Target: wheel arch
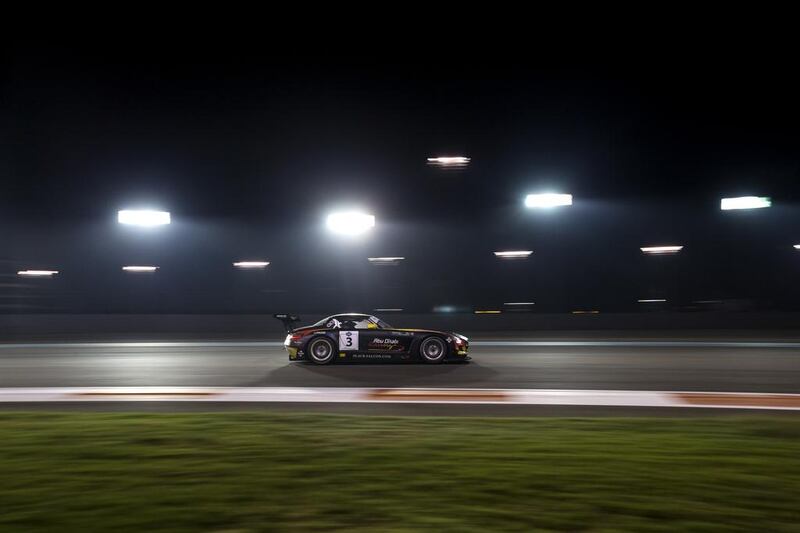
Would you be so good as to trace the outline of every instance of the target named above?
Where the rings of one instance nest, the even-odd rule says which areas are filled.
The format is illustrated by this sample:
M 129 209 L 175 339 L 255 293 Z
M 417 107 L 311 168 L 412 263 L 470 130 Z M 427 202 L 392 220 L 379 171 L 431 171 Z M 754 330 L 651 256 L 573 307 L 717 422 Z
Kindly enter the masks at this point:
M 452 355 L 452 342 L 448 342 L 447 340 L 450 335 L 441 332 L 429 331 L 431 332 L 420 333 L 415 336 L 410 348 L 410 352 L 416 360 L 423 361 L 425 360 L 420 351 L 422 342 L 426 339 L 432 337 L 439 338 L 444 344 L 446 352 L 445 351 L 444 360 L 449 359 Z
M 305 354 L 304 359 L 310 362 L 314 362 L 309 349 L 311 344 L 318 339 L 324 339 L 330 342 L 333 348 L 333 352 L 331 362 L 336 360 L 339 350 L 338 339 L 333 335 L 331 331 L 320 331 L 310 334 L 303 344 L 302 348 Z

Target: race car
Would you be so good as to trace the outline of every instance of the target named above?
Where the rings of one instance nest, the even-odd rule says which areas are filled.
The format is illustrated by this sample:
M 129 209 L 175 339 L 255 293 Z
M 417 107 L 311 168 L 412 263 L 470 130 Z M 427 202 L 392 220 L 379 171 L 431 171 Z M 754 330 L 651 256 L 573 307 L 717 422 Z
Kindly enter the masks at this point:
M 345 361 L 383 360 L 418 361 L 435 364 L 451 361 L 468 361 L 468 339 L 461 334 L 431 330 L 394 328 L 384 321 L 372 315 L 355 313 L 345 313 L 327 317 L 309 326 L 295 328 L 294 324 L 300 321 L 299 316 L 277 313 L 274 317 L 282 321 L 288 334 L 284 342 L 290 361 L 308 361 L 320 365 L 329 364 L 336 360 Z

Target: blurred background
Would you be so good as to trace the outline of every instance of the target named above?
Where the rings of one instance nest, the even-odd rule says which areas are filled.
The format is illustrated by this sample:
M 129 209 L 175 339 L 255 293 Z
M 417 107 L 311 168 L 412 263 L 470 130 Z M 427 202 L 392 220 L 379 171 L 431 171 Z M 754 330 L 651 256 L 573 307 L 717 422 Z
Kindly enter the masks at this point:
M 0 313 L 331 313 L 345 311 L 424 313 L 487 310 L 542 313 L 602 312 L 795 311 L 800 308 L 800 290 L 791 280 L 800 262 L 798 191 L 797 83 L 775 54 L 751 62 L 737 54 L 723 55 L 709 65 L 702 56 L 667 50 L 640 64 L 611 55 L 590 65 L 569 59 L 514 64 L 523 55 L 398 58 L 344 57 L 335 63 L 275 53 L 268 45 L 116 42 L 105 47 L 16 41 L 3 60 L 0 171 L 5 186 L 0 199 Z M 375 226 L 355 239 L 333 234 L 325 227 L 326 215 L 341 209 L 358 209 L 375 216 Z M 168 210 L 172 224 L 148 229 L 117 224 L 117 211 L 140 208 Z M 572 194 L 572 205 L 548 209 L 526 208 L 526 195 L 549 192 Z M 770 197 L 769 209 L 721 211 L 721 197 Z M 467 156 L 467 165 L 428 164 L 438 156 Z M 678 253 L 649 255 L 641 247 L 683 245 Z M 527 258 L 510 260 L 495 256 L 494 251 L 533 251 Z M 157 265 L 152 274 L 123 271 L 125 265 Z M 264 268 L 236 268 L 232 263 L 247 260 L 269 262 Z M 19 276 L 19 270 L 58 270 L 53 276 Z M 402 257 L 387 265 L 369 258 Z

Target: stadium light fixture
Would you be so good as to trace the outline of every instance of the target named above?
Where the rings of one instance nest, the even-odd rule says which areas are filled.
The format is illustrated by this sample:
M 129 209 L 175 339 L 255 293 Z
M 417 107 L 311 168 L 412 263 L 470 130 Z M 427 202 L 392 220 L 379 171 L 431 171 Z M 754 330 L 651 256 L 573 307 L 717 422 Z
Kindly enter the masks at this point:
M 122 269 L 123 271 L 132 272 L 154 272 L 160 267 L 156 266 L 128 265 L 130 266 L 123 266 Z
M 372 264 L 378 266 L 394 266 L 398 265 L 401 261 L 405 260 L 405 257 L 397 256 L 395 257 L 389 256 L 385 257 L 368 257 L 368 261 Z
M 650 255 L 662 255 L 675 254 L 679 252 L 683 249 L 683 245 L 670 245 L 668 246 L 655 246 L 641 247 L 640 250 L 644 253 Z
M 374 215 L 353 211 L 338 212 L 328 215 L 326 222 L 328 229 L 334 233 L 345 235 L 358 235 L 366 232 L 375 226 L 375 219 Z
M 16 273 L 21 276 L 34 277 L 51 277 L 60 272 L 56 270 L 21 270 Z
M 403 308 L 375 308 L 374 311 L 379 312 L 400 312 L 404 310 Z
M 438 157 L 431 157 L 427 158 L 427 164 L 429 165 L 447 168 L 462 168 L 467 166 L 471 160 L 469 157 L 461 156 L 440 156 Z
M 663 303 L 667 301 L 666 299 L 639 299 L 638 302 L 641 303 Z
M 551 208 L 561 206 L 567 206 L 572 205 L 572 194 L 542 193 L 544 194 L 528 194 L 525 199 L 525 206 L 528 208 Z
M 504 305 L 507 306 L 528 306 L 535 305 L 535 302 L 505 302 Z
M 512 250 L 510 251 L 495 251 L 494 254 L 497 257 L 503 259 L 525 259 L 529 257 L 533 252 L 532 250 Z
M 267 261 L 240 261 L 238 262 L 234 262 L 233 265 L 234 267 L 242 269 L 263 269 L 271 263 Z
M 126 225 L 132 225 L 144 227 L 150 227 L 170 224 L 171 220 L 170 213 L 165 211 L 147 210 L 120 210 L 118 213 L 118 223 Z
M 503 312 L 500 310 L 474 310 L 474 314 L 500 314 Z
M 722 198 L 720 206 L 721 210 L 739 210 L 750 209 L 767 208 L 771 206 L 771 199 L 768 197 L 744 196 L 746 197 Z

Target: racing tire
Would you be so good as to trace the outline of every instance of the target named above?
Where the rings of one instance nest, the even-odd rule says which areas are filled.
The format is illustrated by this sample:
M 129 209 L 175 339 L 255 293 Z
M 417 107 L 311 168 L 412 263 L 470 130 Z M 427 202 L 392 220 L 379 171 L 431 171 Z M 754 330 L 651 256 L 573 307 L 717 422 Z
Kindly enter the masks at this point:
M 431 336 L 423 339 L 420 345 L 419 354 L 423 361 L 430 364 L 438 364 L 443 362 L 448 352 L 448 348 L 444 340 L 438 337 Z
M 310 361 L 318 365 L 324 365 L 329 364 L 335 359 L 336 347 L 332 341 L 326 337 L 321 336 L 311 339 L 307 347 L 306 353 L 307 353 Z

